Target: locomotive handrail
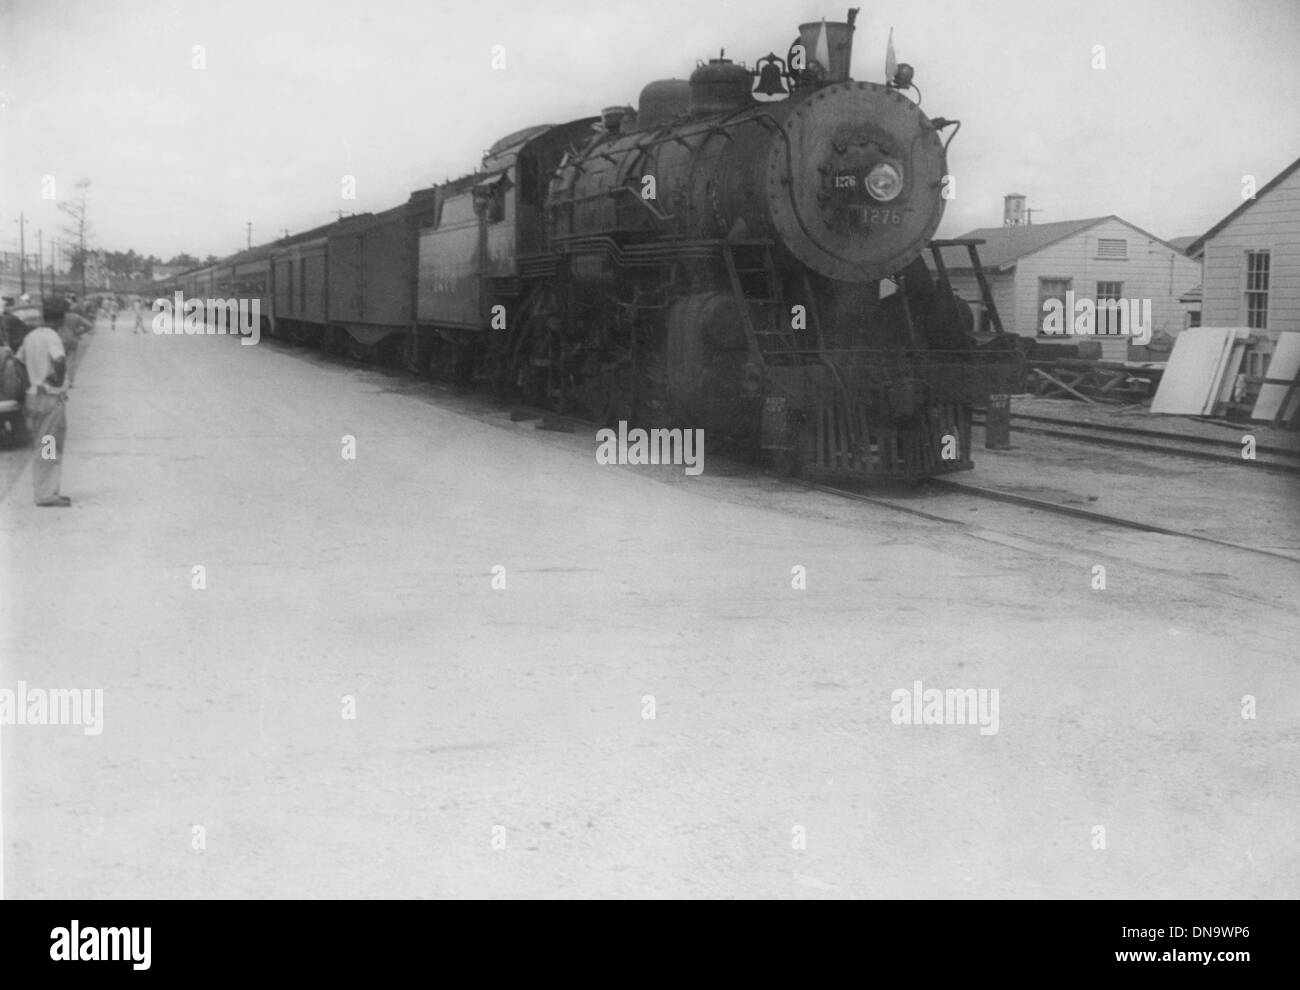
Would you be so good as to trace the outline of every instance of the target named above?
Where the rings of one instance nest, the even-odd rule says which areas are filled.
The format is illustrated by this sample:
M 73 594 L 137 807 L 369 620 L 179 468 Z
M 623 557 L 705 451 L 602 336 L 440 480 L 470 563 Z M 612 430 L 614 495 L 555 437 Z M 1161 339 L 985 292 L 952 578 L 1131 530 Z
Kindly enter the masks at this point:
M 986 243 L 984 239 L 976 238 L 932 240 L 928 245 L 944 287 L 950 293 L 955 296 L 946 264 L 942 255 L 942 249 L 949 247 L 962 247 L 966 249 L 981 296 L 980 302 L 985 308 L 998 335 L 1006 336 L 1006 332 L 981 260 L 978 253 L 978 246 Z

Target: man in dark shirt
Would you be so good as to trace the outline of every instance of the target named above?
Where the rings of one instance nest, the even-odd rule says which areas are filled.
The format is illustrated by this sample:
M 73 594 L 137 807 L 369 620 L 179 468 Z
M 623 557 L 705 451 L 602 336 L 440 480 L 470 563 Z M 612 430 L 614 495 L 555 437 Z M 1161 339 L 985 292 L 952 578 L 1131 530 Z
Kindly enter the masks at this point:
M 12 350 L 16 351 L 31 327 L 12 312 L 15 301 L 13 296 L 4 296 L 3 301 L 3 311 L 0 315 L 0 339 L 4 340 Z

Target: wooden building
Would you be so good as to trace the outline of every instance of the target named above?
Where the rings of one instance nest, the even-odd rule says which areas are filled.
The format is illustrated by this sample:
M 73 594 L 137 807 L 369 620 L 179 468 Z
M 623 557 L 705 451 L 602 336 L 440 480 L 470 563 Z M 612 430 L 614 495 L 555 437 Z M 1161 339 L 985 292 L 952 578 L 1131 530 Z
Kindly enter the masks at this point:
M 1150 299 L 1151 334 L 1173 338 L 1186 326 L 1185 304 L 1179 301 L 1200 279 L 1199 266 L 1171 244 L 1114 215 L 1080 220 L 1041 224 L 1008 223 L 1000 227 L 975 229 L 960 236 L 985 240 L 979 249 L 981 262 L 989 278 L 994 301 L 1007 331 L 1044 340 L 1074 339 L 1043 332 L 1048 300 L 1092 301 L 1122 300 L 1140 303 Z M 981 296 L 964 250 L 948 248 L 943 256 L 958 295 L 974 304 Z M 1131 337 L 1117 333 L 1120 328 L 1098 319 L 1095 339 L 1102 344 L 1102 357 L 1107 360 L 1128 360 Z
M 1188 254 L 1202 265 L 1201 322 L 1203 326 L 1248 328 L 1260 332 L 1258 341 L 1247 354 L 1243 372 L 1253 377 L 1262 377 L 1281 331 L 1300 331 L 1300 159 L 1296 160 L 1187 248 Z

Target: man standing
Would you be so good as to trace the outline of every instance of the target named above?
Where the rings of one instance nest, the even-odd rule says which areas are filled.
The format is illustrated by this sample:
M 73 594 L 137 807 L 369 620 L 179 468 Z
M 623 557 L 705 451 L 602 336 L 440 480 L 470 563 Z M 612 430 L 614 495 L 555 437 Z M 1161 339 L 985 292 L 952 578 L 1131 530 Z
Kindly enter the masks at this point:
M 132 304 L 135 320 L 133 329 L 133 333 L 146 333 L 143 322 L 143 307 L 139 298 L 134 298 Z
M 69 507 L 71 499 L 59 493 L 64 444 L 66 436 L 65 389 L 66 356 L 58 330 L 63 321 L 67 305 L 56 297 L 46 297 L 42 308 L 43 324 L 25 336 L 15 356 L 26 366 L 30 382 L 26 402 L 27 425 L 37 447 L 32 469 L 35 503 L 39 507 Z
M 0 316 L 0 342 L 6 343 L 15 352 L 30 329 L 26 323 L 11 311 L 15 300 L 14 296 L 3 296 L 3 312 Z

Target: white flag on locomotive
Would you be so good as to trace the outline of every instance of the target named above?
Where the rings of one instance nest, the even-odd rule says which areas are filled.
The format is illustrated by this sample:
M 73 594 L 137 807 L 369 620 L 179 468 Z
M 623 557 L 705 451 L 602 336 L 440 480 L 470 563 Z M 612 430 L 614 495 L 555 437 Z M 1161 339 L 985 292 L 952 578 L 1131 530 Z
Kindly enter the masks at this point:
M 823 17 L 812 55 L 814 61 L 816 61 L 826 72 L 830 72 L 830 59 L 825 21 Z

